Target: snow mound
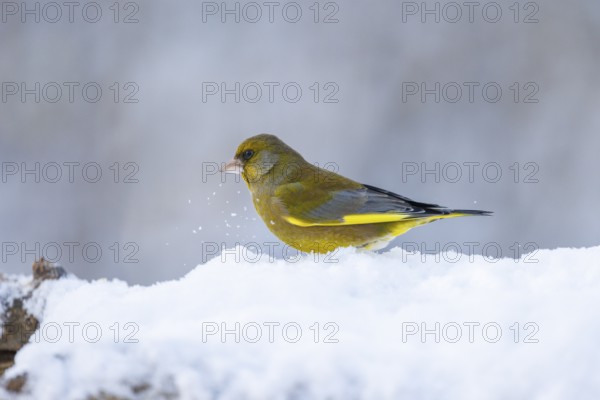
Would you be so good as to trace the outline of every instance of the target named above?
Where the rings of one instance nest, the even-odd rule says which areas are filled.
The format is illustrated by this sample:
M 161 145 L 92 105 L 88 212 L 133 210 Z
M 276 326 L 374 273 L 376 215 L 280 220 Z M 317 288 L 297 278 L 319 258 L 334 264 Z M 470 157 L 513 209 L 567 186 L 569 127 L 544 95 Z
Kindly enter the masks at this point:
M 81 399 L 102 393 L 131 398 L 232 399 L 496 399 L 596 399 L 600 390 L 598 374 L 600 322 L 596 308 L 600 302 L 600 247 L 585 249 L 539 250 L 536 263 L 510 259 L 490 260 L 477 255 L 454 263 L 430 257 L 424 262 L 398 248 L 382 254 L 361 253 L 346 249 L 327 260 L 308 255 L 293 263 L 263 258 L 255 263 L 218 257 L 198 267 L 179 280 L 159 283 L 150 287 L 130 286 L 120 281 L 85 281 L 73 278 L 44 282 L 26 307 L 40 319 L 40 328 L 16 357 L 16 365 L 5 373 L 8 379 L 26 373 L 28 382 L 19 398 L 48 399 Z

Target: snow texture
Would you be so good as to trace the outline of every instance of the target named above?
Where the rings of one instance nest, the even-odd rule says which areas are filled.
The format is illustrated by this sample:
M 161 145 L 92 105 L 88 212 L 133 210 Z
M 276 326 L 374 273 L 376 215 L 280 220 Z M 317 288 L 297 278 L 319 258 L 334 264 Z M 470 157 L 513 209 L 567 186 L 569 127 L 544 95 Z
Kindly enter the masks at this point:
M 265 254 L 259 262 L 236 261 L 230 252 L 225 260 L 218 257 L 194 269 L 183 278 L 146 287 L 130 286 L 120 281 L 85 281 L 74 278 L 44 282 L 27 306 L 41 321 L 41 329 L 16 356 L 16 365 L 6 373 L 8 378 L 27 373 L 27 386 L 19 398 L 46 399 L 82 399 L 102 392 L 129 398 L 164 398 L 171 395 L 184 399 L 595 399 L 600 395 L 600 320 L 597 308 L 600 303 L 600 247 L 584 249 L 541 250 L 527 261 L 510 259 L 492 260 L 477 256 L 452 262 L 428 255 L 425 261 L 398 248 L 382 254 L 362 253 L 347 249 L 339 252 L 327 261 L 308 255 L 295 262 L 268 259 Z

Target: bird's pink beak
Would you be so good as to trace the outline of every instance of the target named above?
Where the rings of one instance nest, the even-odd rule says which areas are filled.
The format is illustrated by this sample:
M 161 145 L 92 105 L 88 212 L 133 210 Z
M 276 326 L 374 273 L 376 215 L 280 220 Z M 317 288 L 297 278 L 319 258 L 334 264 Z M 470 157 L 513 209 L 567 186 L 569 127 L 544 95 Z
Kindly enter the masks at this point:
M 221 170 L 221 172 L 237 174 L 241 173 L 243 168 L 242 163 L 237 159 L 233 159 L 224 165 L 224 166 Z

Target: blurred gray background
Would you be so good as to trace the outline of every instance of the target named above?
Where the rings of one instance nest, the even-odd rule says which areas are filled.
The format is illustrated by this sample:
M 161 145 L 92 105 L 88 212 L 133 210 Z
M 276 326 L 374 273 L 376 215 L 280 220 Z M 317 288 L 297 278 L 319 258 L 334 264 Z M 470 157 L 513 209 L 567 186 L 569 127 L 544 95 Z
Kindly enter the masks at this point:
M 568 2 L 552 0 L 530 3 L 499 2 L 502 14 L 498 21 L 485 1 L 475 8 L 471 23 L 466 6 L 457 22 L 456 8 L 439 3 L 439 18 L 413 8 L 422 4 L 394 1 L 317 3 L 318 16 L 313 3 L 277 3 L 270 23 L 268 8 L 260 3 L 263 15 L 256 22 L 256 6 L 239 3 L 239 23 L 233 14 L 222 14 L 221 3 L 183 1 L 176 4 L 151 0 L 140 3 L 119 2 L 118 15 L 112 2 L 98 2 L 103 15 L 94 23 L 96 7 L 77 2 L 71 23 L 65 5 L 60 18 L 47 2 L 4 3 L 0 31 L 0 72 L 3 98 L 0 104 L 0 158 L 3 176 L 0 185 L 0 238 L 3 247 L 1 271 L 27 273 L 39 247 L 56 259 L 56 242 L 62 251 L 59 263 L 84 278 L 115 277 L 142 284 L 179 277 L 211 256 L 205 243 L 230 245 L 276 240 L 256 216 L 246 187 L 233 176 L 202 175 L 216 164 L 230 159 L 241 140 L 261 132 L 274 133 L 314 163 L 334 165 L 343 175 L 420 200 L 458 208 L 476 208 L 495 211 L 494 217 L 444 221 L 414 230 L 392 242 L 399 246 L 406 242 L 427 243 L 429 249 L 452 242 L 499 243 L 504 256 L 512 256 L 511 245 L 533 243 L 540 248 L 599 245 L 600 230 L 595 213 L 600 192 L 598 152 L 600 148 L 600 3 L 594 0 Z M 263 88 L 262 97 L 253 103 L 255 85 L 249 85 L 237 104 L 233 96 L 207 95 L 207 83 L 226 84 L 229 89 L 255 82 Z M 82 178 L 82 165 L 99 165 L 103 175 L 95 184 Z M 407 94 L 413 82 L 433 90 L 439 81 L 439 103 L 433 95 Z M 282 87 L 291 81 L 303 90 L 297 103 L 283 96 Z M 432 168 L 440 162 L 440 178 L 409 174 L 414 166 Z M 84 99 L 82 87 L 92 81 L 103 90 L 100 99 L 93 104 L 94 86 Z M 32 169 L 40 162 L 40 181 L 32 174 L 21 176 L 23 167 Z M 272 103 L 263 82 L 277 82 Z M 55 163 L 62 166 L 62 178 L 54 184 Z M 466 163 L 478 163 L 471 183 Z M 465 82 L 476 82 L 472 103 Z M 74 163 L 74 180 L 69 182 L 67 163 Z M 72 103 L 65 82 L 75 82 Z M 299 21 L 291 23 L 298 5 L 303 12 Z M 494 86 L 502 88 L 502 96 L 494 103 Z M 462 98 L 454 103 L 456 86 L 462 87 Z M 492 81 L 493 86 L 484 98 L 481 88 Z M 457 165 L 462 167 L 462 177 L 453 183 Z M 481 168 L 490 162 L 493 168 L 484 176 Z M 62 88 L 62 98 L 55 102 L 57 85 Z M 497 165 L 503 176 L 493 182 Z M 87 180 L 93 180 L 96 170 L 88 170 Z M 102 257 L 94 256 L 95 247 L 102 249 Z M 235 11 L 234 1 L 225 6 Z

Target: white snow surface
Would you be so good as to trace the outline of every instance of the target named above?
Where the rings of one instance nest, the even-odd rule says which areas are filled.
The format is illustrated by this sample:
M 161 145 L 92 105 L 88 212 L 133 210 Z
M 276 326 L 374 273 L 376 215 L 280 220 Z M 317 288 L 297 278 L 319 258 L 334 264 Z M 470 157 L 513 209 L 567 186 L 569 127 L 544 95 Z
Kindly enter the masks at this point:
M 101 392 L 131 398 L 231 399 L 597 399 L 600 395 L 600 247 L 581 249 L 539 250 L 536 264 L 506 258 L 493 262 L 480 256 L 464 256 L 455 264 L 429 255 L 425 261 L 398 248 L 380 254 L 341 250 L 328 263 L 308 255 L 296 262 L 269 259 L 265 254 L 259 262 L 216 258 L 198 267 L 179 280 L 158 283 L 150 287 L 130 286 L 121 281 L 86 281 L 73 278 L 45 282 L 26 306 L 41 319 L 41 329 L 16 356 L 16 365 L 6 372 L 8 378 L 27 373 L 26 391 L 17 398 L 46 399 L 82 399 Z M 0 398 L 15 396 L 0 392 Z M 422 338 L 423 327 L 430 331 Z M 222 337 L 223 328 L 230 330 Z

